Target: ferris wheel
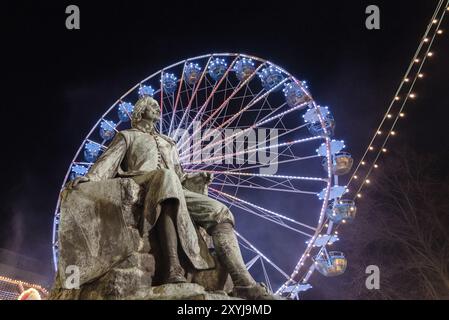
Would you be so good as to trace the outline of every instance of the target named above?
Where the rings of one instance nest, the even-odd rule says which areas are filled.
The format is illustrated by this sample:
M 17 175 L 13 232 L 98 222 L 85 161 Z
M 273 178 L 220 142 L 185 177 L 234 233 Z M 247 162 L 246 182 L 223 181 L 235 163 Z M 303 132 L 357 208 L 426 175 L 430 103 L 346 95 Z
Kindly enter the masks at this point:
M 130 128 L 130 114 L 138 97 L 151 96 L 159 102 L 161 109 L 160 133 L 170 136 L 177 142 L 181 162 L 186 172 L 207 172 L 215 174 L 208 190 L 210 196 L 227 205 L 235 215 L 236 231 L 248 269 L 256 280 L 264 281 L 273 293 L 292 298 L 298 298 L 300 293 L 312 287 L 308 281 L 315 270 L 325 276 L 334 276 L 344 273 L 348 261 L 340 251 L 329 251 L 328 246 L 339 240 L 335 227 L 339 224 L 351 221 L 355 217 L 356 208 L 353 201 L 344 199 L 347 187 L 339 184 L 339 177 L 350 172 L 353 161 L 351 155 L 344 151 L 344 142 L 334 138 L 335 119 L 328 108 L 317 104 L 308 89 L 306 81 L 300 81 L 282 68 L 264 59 L 249 55 L 233 53 L 203 55 L 183 60 L 157 71 L 128 90 L 102 115 L 81 144 L 68 169 L 63 185 L 69 180 L 86 173 L 118 131 Z M 58 230 L 60 207 L 59 201 L 56 207 L 53 231 L 53 248 L 55 267 L 58 257 Z

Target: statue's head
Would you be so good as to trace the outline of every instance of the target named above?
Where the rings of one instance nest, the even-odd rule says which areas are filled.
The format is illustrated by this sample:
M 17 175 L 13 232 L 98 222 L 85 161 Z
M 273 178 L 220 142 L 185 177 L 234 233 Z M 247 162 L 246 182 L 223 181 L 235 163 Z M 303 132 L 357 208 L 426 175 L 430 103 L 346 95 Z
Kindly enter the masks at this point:
M 150 96 L 144 96 L 137 101 L 134 107 L 131 117 L 131 121 L 133 128 L 138 123 L 144 119 L 149 121 L 156 122 L 160 120 L 161 114 L 160 108 L 158 102 Z

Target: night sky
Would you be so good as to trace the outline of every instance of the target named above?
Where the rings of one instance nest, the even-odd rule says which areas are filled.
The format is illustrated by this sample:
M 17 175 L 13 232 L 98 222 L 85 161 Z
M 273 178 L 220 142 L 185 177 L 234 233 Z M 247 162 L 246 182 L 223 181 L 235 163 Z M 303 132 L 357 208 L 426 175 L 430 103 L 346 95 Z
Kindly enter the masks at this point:
M 385 111 L 417 46 L 436 5 L 437 0 L 404 1 L 376 1 L 291 1 L 253 2 L 146 1 L 60 1 L 56 2 L 18 1 L 2 3 L 1 16 L 1 82 L 2 148 L 1 167 L 3 171 L 0 195 L 0 246 L 40 259 L 51 270 L 51 234 L 54 210 L 62 181 L 73 156 L 86 134 L 105 110 L 121 95 L 133 85 L 159 69 L 185 58 L 215 52 L 241 52 L 265 58 L 283 67 L 298 78 L 308 80 L 311 92 L 318 103 L 330 106 L 337 121 L 336 136 L 343 138 L 356 159 L 361 155 Z M 407 118 L 398 125 L 399 137 L 388 148 L 406 144 L 422 153 L 432 153 L 448 158 L 449 142 L 447 138 L 449 100 L 448 95 L 449 49 L 446 20 L 443 27 L 447 32 L 438 38 L 434 47 L 435 55 L 424 67 L 425 79 L 415 87 L 419 98 L 407 106 Z M 76 3 L 81 9 L 81 30 L 70 31 L 65 28 L 65 7 Z M 371 4 L 379 5 L 381 12 L 381 30 L 370 31 L 365 28 L 365 8 Z

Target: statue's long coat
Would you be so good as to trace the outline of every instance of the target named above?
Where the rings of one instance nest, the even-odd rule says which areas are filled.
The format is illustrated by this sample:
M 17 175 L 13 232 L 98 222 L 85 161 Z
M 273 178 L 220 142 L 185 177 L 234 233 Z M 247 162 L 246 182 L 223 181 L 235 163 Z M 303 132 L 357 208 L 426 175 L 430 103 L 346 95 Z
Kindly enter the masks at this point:
M 86 176 L 92 181 L 98 181 L 118 177 L 135 177 L 145 175 L 148 187 L 144 207 L 144 214 L 151 226 L 155 225 L 161 210 L 160 202 L 169 198 L 177 198 L 180 204 L 176 222 L 181 246 L 196 269 L 206 269 L 211 267 L 200 254 L 199 239 L 186 205 L 183 188 L 181 182 L 184 176 L 175 142 L 168 137 L 151 131 L 145 126 L 118 132 L 106 151 L 100 157 L 91 168 Z M 163 178 L 159 169 L 165 169 L 165 174 Z

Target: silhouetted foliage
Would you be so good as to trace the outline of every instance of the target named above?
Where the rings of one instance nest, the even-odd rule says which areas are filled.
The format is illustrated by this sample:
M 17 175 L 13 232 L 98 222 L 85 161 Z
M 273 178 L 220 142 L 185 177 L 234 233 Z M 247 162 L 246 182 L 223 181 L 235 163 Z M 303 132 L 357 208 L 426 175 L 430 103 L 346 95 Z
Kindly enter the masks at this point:
M 447 173 L 442 169 L 445 164 L 442 159 L 427 155 L 418 154 L 413 151 L 402 149 L 395 152 L 389 157 L 384 166 L 374 171 L 371 176 L 372 183 L 363 191 L 363 197 L 358 203 L 358 215 L 355 221 L 342 229 L 343 240 L 335 246 L 344 250 L 348 258 L 348 269 L 342 277 L 327 280 L 320 275 L 314 275 L 311 282 L 318 291 L 305 294 L 304 298 L 345 299 L 449 299 L 449 187 Z M 377 265 L 380 269 L 380 290 L 368 290 L 365 285 L 367 275 L 364 271 L 368 265 Z

